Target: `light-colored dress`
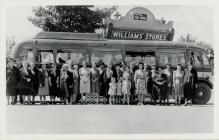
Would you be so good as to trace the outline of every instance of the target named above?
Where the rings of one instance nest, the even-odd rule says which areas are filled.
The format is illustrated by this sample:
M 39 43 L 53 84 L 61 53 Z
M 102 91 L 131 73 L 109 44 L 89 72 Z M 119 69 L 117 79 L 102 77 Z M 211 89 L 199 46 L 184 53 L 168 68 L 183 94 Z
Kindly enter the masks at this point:
M 121 82 L 117 82 L 117 94 L 115 95 L 121 96 L 122 94 L 122 83 Z
M 146 72 L 143 70 L 136 70 L 134 77 L 136 86 L 136 94 L 147 94 L 146 81 Z
M 78 94 L 79 92 L 79 85 L 80 85 L 79 81 L 80 83 L 79 79 L 80 81 L 79 75 L 79 71 L 74 69 L 73 71 L 73 75 L 74 85 L 73 83 L 74 89 L 74 94 Z
M 111 83 L 109 83 L 109 88 L 108 95 L 116 95 L 116 90 L 117 86 L 116 88 L 116 82 L 115 84 Z
M 45 70 L 46 71 L 40 70 L 41 74 L 43 74 L 45 77 L 45 84 L 42 88 L 42 85 L 39 89 L 38 95 L 43 96 L 49 96 L 49 77 L 48 72 L 49 71 Z
M 88 68 L 81 68 L 79 69 L 80 79 L 80 92 L 81 94 L 86 93 L 90 93 L 90 72 Z
M 130 95 L 130 93 L 131 83 L 129 79 L 130 79 L 130 74 L 128 72 L 124 72 L 123 77 L 124 81 L 123 79 L 122 89 L 122 93 L 125 95 L 128 95 L 126 94 Z
M 174 85 L 175 91 L 173 95 L 182 97 L 183 95 L 183 85 L 182 87 L 184 72 L 183 71 L 179 71 L 178 73 L 178 71 L 174 71 L 173 74 L 173 82 L 175 86 Z

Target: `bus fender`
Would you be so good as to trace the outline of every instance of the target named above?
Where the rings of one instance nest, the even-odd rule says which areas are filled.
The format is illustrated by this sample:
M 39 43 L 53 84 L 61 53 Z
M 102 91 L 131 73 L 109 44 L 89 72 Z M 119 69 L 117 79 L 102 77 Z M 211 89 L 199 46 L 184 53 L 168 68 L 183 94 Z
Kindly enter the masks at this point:
M 201 82 L 206 83 L 212 90 L 213 88 L 213 83 L 207 79 L 203 78 L 198 78 L 198 83 Z

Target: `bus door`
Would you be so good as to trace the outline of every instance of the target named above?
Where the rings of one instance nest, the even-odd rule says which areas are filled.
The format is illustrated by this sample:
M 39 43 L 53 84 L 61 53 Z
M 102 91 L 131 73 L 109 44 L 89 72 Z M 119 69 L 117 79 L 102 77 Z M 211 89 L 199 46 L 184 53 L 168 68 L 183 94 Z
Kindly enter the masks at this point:
M 138 65 L 138 63 L 143 63 L 149 65 L 156 65 L 155 54 L 155 52 L 153 51 L 144 52 L 130 51 L 126 51 L 125 54 L 125 60 L 127 64 L 130 64 L 131 63 L 135 65 Z
M 192 62 L 196 69 L 198 73 L 198 77 L 204 77 L 204 69 L 202 56 L 202 52 L 199 50 L 189 50 L 189 60 L 187 61 Z

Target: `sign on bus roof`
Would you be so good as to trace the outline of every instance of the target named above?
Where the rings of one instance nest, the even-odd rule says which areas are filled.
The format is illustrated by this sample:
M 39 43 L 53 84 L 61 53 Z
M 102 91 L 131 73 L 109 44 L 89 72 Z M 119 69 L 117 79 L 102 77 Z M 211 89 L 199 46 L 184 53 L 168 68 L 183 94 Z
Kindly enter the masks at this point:
M 140 7 L 136 7 L 136 8 L 131 9 L 125 16 L 118 19 L 113 20 L 109 18 L 105 21 L 108 25 L 106 38 L 111 39 L 133 40 L 148 40 L 167 41 L 172 41 L 174 33 L 173 23 L 172 21 L 166 22 L 165 20 L 161 19 L 162 20 L 155 19 L 154 15 L 148 10 L 148 9 Z

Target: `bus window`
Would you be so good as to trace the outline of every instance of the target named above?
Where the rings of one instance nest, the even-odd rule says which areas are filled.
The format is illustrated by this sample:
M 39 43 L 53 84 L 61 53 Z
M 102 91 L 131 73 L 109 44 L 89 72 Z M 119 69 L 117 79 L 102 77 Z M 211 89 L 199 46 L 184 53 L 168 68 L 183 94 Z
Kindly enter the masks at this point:
M 206 55 L 207 54 L 203 54 L 203 64 L 206 66 L 210 66 L 209 60 L 208 59 Z
M 32 51 L 28 51 L 27 49 L 26 54 L 26 61 L 30 62 L 34 60 L 33 56 L 33 52 Z
M 116 64 L 122 61 L 122 54 L 119 52 L 107 52 L 93 51 L 92 55 L 91 56 L 91 63 L 105 62 L 103 63 L 108 64 L 109 62 L 113 62 L 113 64 Z
M 50 51 L 37 51 L 37 60 L 38 62 L 42 62 L 53 63 L 54 61 L 53 57 L 53 53 Z
M 150 65 L 154 65 L 156 64 L 155 57 L 155 53 L 153 52 L 131 52 L 127 51 L 126 54 L 125 60 L 127 64 L 134 63 L 136 65 L 141 62 L 144 62 L 142 63 Z
M 202 64 L 201 55 L 199 51 L 193 51 L 195 52 L 191 52 L 190 57 L 190 61 L 192 61 L 195 65 L 197 67 L 202 67 Z
M 164 65 L 168 63 L 174 66 L 176 66 L 178 64 L 185 65 L 185 56 L 183 52 L 181 53 L 177 52 L 179 53 L 175 52 L 160 52 L 159 63 L 159 65 Z
M 57 57 L 56 62 L 59 63 L 66 63 L 70 60 L 74 61 L 73 62 L 73 63 L 77 63 L 82 64 L 82 61 L 86 61 L 89 62 L 89 58 L 87 53 L 85 52 L 60 52 L 62 53 L 57 53 Z

